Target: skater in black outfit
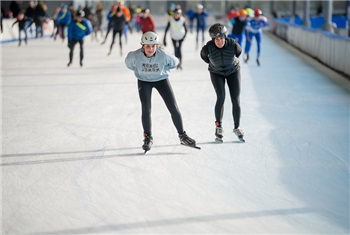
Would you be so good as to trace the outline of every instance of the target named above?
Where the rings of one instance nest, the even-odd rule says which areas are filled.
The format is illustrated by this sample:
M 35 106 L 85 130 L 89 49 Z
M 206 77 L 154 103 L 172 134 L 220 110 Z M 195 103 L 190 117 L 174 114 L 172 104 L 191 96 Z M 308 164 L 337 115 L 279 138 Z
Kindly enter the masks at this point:
M 21 46 L 21 34 L 22 30 L 25 36 L 25 44 L 27 44 L 27 29 L 34 23 L 32 19 L 25 16 L 24 11 L 20 11 L 17 16 L 17 20 L 12 24 L 12 28 L 17 22 L 18 24 L 19 34 L 18 39 L 19 43 L 18 46 Z
M 113 46 L 115 42 L 115 38 L 118 33 L 119 35 L 119 42 L 120 54 L 122 57 L 122 38 L 124 26 L 126 22 L 126 20 L 125 16 L 121 10 L 120 7 L 117 7 L 115 11 L 115 14 L 111 17 L 110 21 L 112 22 L 113 28 L 113 34 L 112 41 L 110 47 L 110 49 L 108 55 L 110 55 L 112 51 Z
M 242 49 L 238 42 L 232 39 L 226 37 L 227 31 L 226 27 L 220 23 L 216 23 L 209 28 L 209 33 L 212 40 L 207 42 L 207 43 L 202 49 L 200 54 L 202 59 L 209 64 L 208 68 L 213 86 L 215 90 L 217 97 L 215 108 L 215 114 L 216 122 L 215 120 L 216 129 L 215 133 L 217 140 L 222 141 L 223 136 L 222 119 L 224 110 L 225 92 L 225 83 L 226 81 L 230 92 L 232 106 L 232 111 L 234 123 L 234 133 L 238 136 L 241 141 L 243 141 L 243 132 L 240 128 L 239 130 L 241 113 L 240 100 L 240 81 L 241 77 L 240 72 L 240 66 L 238 57 L 241 55 Z
M 142 47 L 135 51 L 129 52 L 125 60 L 125 63 L 128 68 L 134 71 L 135 75 L 138 79 L 138 88 L 142 109 L 142 123 L 144 131 L 144 143 L 142 147 L 145 152 L 149 151 L 153 143 L 153 140 L 151 128 L 151 100 L 153 87 L 157 90 L 163 99 L 168 109 L 171 114 L 172 120 L 178 132 L 181 144 L 191 147 L 196 147 L 196 141 L 189 137 L 184 130 L 181 114 L 177 105 L 168 77 L 169 77 L 170 69 L 175 69 L 179 61 L 175 56 L 167 54 L 167 53 L 159 48 L 159 37 L 153 32 L 147 32 L 142 35 L 141 42 Z

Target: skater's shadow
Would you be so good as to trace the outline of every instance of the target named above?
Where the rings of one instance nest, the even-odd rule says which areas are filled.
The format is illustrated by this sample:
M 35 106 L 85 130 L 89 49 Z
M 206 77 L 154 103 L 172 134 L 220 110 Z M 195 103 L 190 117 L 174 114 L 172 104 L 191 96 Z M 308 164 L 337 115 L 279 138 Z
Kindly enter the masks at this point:
M 184 155 L 188 153 L 181 152 L 167 151 L 157 152 L 155 151 L 144 154 L 143 150 L 139 147 L 119 148 L 106 148 L 108 147 L 98 150 L 76 151 L 54 152 L 28 153 L 5 154 L 1 155 L 2 160 L 1 167 L 10 166 L 30 165 L 34 164 L 57 163 L 71 162 L 78 161 L 90 160 L 90 161 L 106 159 L 131 157 L 156 156 Z M 175 147 L 180 145 L 162 145 L 160 146 L 153 146 L 152 150 L 153 149 L 168 147 Z M 55 155 L 55 158 L 51 157 Z M 132 151 L 130 154 L 130 149 Z M 9 161 L 7 160 L 12 159 Z
M 221 142 L 217 141 L 214 141 L 202 142 L 196 144 L 200 145 L 216 145 L 231 144 L 242 144 L 246 143 L 241 141 L 235 140 L 237 141 L 225 141 Z

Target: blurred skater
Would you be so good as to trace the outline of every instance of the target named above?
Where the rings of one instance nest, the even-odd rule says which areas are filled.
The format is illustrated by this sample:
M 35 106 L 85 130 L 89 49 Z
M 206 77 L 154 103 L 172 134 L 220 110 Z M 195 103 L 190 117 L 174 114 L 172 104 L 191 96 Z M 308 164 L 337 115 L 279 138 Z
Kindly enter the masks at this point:
M 114 22 L 111 19 L 116 13 L 117 6 L 116 5 L 112 5 L 110 10 L 107 14 L 107 18 L 108 22 L 107 26 L 107 30 L 104 40 L 101 44 L 102 46 L 106 41 L 108 36 L 111 30 L 113 30 L 114 26 L 113 25 Z
M 142 33 L 145 33 L 151 31 L 155 32 L 155 22 L 153 16 L 151 14 L 149 9 L 143 9 L 140 14 L 139 24 L 141 29 Z
M 27 43 L 27 29 L 34 23 L 32 19 L 25 16 L 25 15 L 24 11 L 20 11 L 17 16 L 17 20 L 12 24 L 12 27 L 16 24 L 18 23 L 19 34 L 18 39 L 19 43 L 18 46 L 21 46 L 21 33 L 23 32 L 25 37 L 24 40 L 26 45 Z
M 202 33 L 201 42 L 202 47 L 204 44 L 205 36 L 205 32 L 207 21 L 208 13 L 201 4 L 197 4 L 196 8 L 196 12 L 194 13 L 193 17 L 196 21 L 196 49 L 198 49 L 199 41 L 199 36 L 200 32 Z
M 84 11 L 81 10 L 77 12 L 75 19 L 69 24 L 68 33 L 68 46 L 70 50 L 69 55 L 69 63 L 67 64 L 68 68 L 72 63 L 74 50 L 76 44 L 79 43 L 80 47 L 80 65 L 82 68 L 83 64 L 84 52 L 83 48 L 84 38 L 92 32 L 92 26 L 89 20 L 85 19 L 84 16 Z
M 245 31 L 245 29 L 247 22 L 247 14 L 245 9 L 241 9 L 239 12 L 239 16 L 237 16 L 231 19 L 230 21 L 232 25 L 232 29 L 231 34 L 228 35 L 228 38 L 232 38 L 236 40 L 242 48 L 242 42 Z
M 72 20 L 70 11 L 68 11 L 67 6 L 66 4 L 63 4 L 56 18 L 56 20 L 57 30 L 53 40 L 56 40 L 57 35 L 60 34 L 60 37 L 63 39 L 61 40 L 65 40 L 65 31 L 68 26 L 71 22 Z
M 99 1 L 96 6 L 95 14 L 97 19 L 97 32 L 100 32 L 102 38 L 103 36 L 102 26 L 103 22 L 103 2 L 101 1 Z
M 170 35 L 174 48 L 175 55 L 179 60 L 179 64 L 177 65 L 177 69 L 182 69 L 182 54 L 181 50 L 182 44 L 185 38 L 187 33 L 186 20 L 182 15 L 182 10 L 180 9 L 175 9 L 172 16 L 169 21 L 167 25 L 165 30 L 163 42 L 164 46 L 166 46 L 167 45 L 166 38 L 168 30 L 170 30 Z
M 237 135 L 240 140 L 243 141 L 243 132 L 240 128 L 239 130 L 241 113 L 240 100 L 240 82 L 241 78 L 239 57 L 242 51 L 242 49 L 238 43 L 234 40 L 226 37 L 227 31 L 226 27 L 220 23 L 216 23 L 211 26 L 209 30 L 210 37 L 212 38 L 202 49 L 200 55 L 204 62 L 208 63 L 208 68 L 213 86 L 216 93 L 217 99 L 215 106 L 215 123 L 216 127 L 215 132 L 216 140 L 222 142 L 223 135 L 222 120 L 224 111 L 225 91 L 225 83 L 227 82 L 231 98 L 232 106 L 232 112 L 234 124 L 233 132 Z
M 178 59 L 174 56 L 168 54 L 163 50 L 159 48 L 159 37 L 153 32 L 147 32 L 142 35 L 141 42 L 141 48 L 131 52 L 129 52 L 125 60 L 126 66 L 133 71 L 138 80 L 138 88 L 142 109 L 142 123 L 144 131 L 144 143 L 142 147 L 145 152 L 150 151 L 153 141 L 151 123 L 151 111 L 152 89 L 155 88 L 159 93 L 163 99 L 168 109 L 171 114 L 172 120 L 177 130 L 181 143 L 191 147 L 195 147 L 196 141 L 190 138 L 183 129 L 183 124 L 181 114 L 177 105 L 173 91 L 169 81 L 169 76 L 170 70 L 176 67 L 178 63 Z
M 125 39 L 125 43 L 127 43 L 128 39 L 128 35 L 129 25 L 128 25 L 131 18 L 131 14 L 129 8 L 124 5 L 124 1 L 120 0 L 118 0 L 117 3 L 117 5 L 121 10 L 125 17 L 126 21 L 125 25 L 124 26 L 123 32 Z
M 262 15 L 262 11 L 259 9 L 254 10 L 254 15 L 253 19 L 249 20 L 247 23 L 246 31 L 247 29 L 246 37 L 246 41 L 244 53 L 245 53 L 244 58 L 245 63 L 247 63 L 249 59 L 249 54 L 253 38 L 255 37 L 257 44 L 257 54 L 256 61 L 259 67 L 260 65 L 260 58 L 261 48 L 262 32 L 262 28 L 263 28 L 268 25 L 268 21 L 266 17 Z
M 113 28 L 113 32 L 112 41 L 110 47 L 110 49 L 108 55 L 110 55 L 112 51 L 113 46 L 115 42 L 115 38 L 118 33 L 119 37 L 119 42 L 120 54 L 122 57 L 122 38 L 125 22 L 126 24 L 126 20 L 125 16 L 121 10 L 119 6 L 118 8 L 117 6 L 115 14 L 112 16 L 110 20 L 112 21 Z
M 43 1 L 38 1 L 37 5 L 35 6 L 34 13 L 34 20 L 36 31 L 36 38 L 45 36 L 44 35 L 44 31 L 43 26 L 47 16 L 46 15 L 47 6 L 46 5 Z

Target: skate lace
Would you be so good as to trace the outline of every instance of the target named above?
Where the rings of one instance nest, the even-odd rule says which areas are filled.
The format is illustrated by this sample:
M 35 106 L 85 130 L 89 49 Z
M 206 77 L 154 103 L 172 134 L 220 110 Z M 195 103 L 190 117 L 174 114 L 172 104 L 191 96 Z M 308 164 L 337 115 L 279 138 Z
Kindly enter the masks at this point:
M 150 136 L 145 136 L 144 141 L 145 144 L 147 144 L 153 141 L 153 138 Z
M 221 127 L 216 127 L 216 134 L 222 135 L 223 133 L 223 128 Z
M 239 137 L 244 135 L 244 132 L 240 129 L 235 129 L 233 130 L 235 134 Z
M 186 144 L 195 144 L 195 140 L 194 140 L 187 135 L 185 131 L 183 134 L 179 135 L 181 143 Z
M 215 136 L 218 138 L 223 138 L 223 128 L 218 126 L 217 126 L 215 130 Z

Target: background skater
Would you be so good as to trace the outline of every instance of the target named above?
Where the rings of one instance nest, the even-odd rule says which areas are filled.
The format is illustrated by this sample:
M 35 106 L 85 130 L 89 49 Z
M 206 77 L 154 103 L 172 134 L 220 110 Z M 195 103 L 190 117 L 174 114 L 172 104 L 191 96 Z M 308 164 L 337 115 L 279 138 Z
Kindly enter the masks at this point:
M 69 63 L 66 65 L 69 66 L 73 63 L 72 62 L 74 50 L 76 43 L 79 43 L 80 47 L 80 66 L 83 66 L 84 51 L 83 49 L 84 37 L 88 35 L 92 32 L 92 26 L 89 20 L 83 18 L 85 14 L 84 11 L 81 10 L 77 12 L 75 20 L 72 21 L 69 26 L 68 31 L 68 46 L 70 50 L 69 55 Z

